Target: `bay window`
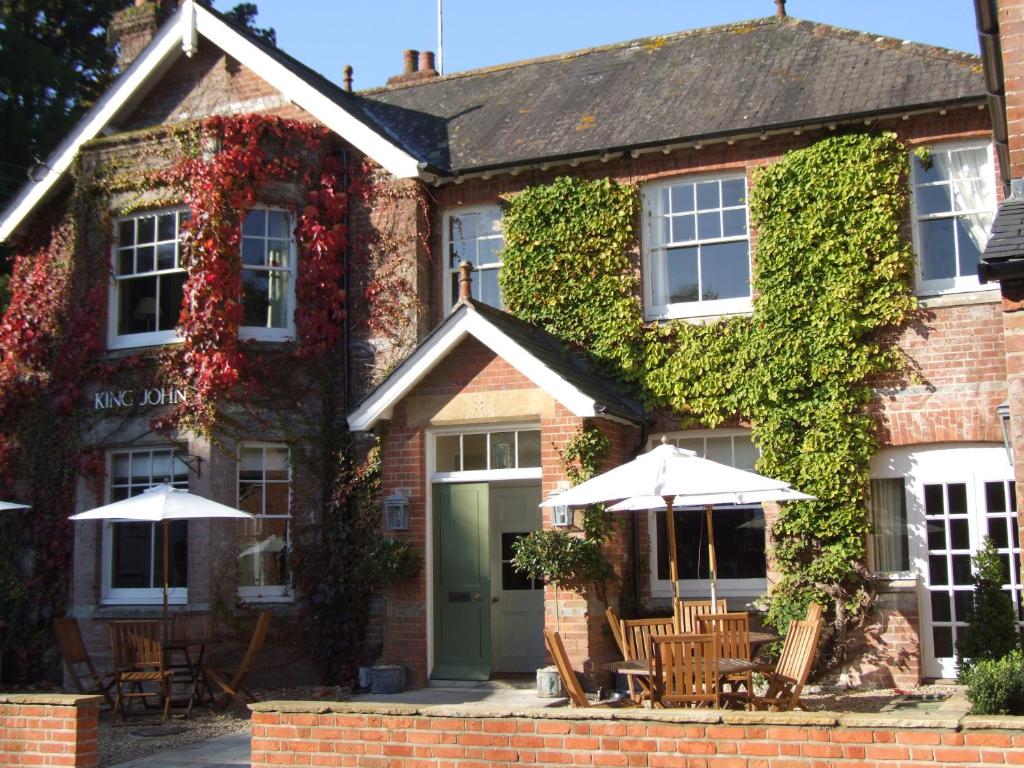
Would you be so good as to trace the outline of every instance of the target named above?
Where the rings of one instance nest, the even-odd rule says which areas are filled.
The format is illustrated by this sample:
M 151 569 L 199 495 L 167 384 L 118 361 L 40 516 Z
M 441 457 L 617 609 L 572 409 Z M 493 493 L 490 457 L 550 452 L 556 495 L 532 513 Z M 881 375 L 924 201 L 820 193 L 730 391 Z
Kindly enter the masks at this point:
M 254 519 L 240 521 L 239 526 L 237 559 L 239 596 L 247 600 L 261 600 L 280 599 L 286 596 L 290 582 L 288 555 L 289 546 L 291 476 L 288 446 L 269 444 L 245 444 L 240 447 L 238 477 L 238 504 L 240 509 L 254 515 Z
M 914 154 L 912 163 L 913 204 L 915 223 L 914 231 L 918 260 L 918 286 L 921 293 L 928 294 L 979 289 L 976 268 L 987 241 L 995 213 L 996 205 L 994 164 L 991 145 L 987 143 L 934 148 L 924 157 Z
M 746 180 L 744 174 L 657 183 L 646 188 L 644 198 L 645 220 L 644 283 L 647 318 L 695 317 L 751 311 L 750 259 Z

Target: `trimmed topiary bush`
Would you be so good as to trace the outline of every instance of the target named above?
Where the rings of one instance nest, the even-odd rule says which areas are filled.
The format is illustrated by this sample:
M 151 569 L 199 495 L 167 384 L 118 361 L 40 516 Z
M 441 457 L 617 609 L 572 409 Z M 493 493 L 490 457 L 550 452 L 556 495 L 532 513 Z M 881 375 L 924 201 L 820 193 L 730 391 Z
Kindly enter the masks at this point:
M 999 659 L 986 659 L 980 660 L 969 668 L 961 670 L 960 678 L 967 686 L 967 697 L 972 706 L 971 713 L 977 715 L 1024 714 L 1024 657 L 1018 649 Z

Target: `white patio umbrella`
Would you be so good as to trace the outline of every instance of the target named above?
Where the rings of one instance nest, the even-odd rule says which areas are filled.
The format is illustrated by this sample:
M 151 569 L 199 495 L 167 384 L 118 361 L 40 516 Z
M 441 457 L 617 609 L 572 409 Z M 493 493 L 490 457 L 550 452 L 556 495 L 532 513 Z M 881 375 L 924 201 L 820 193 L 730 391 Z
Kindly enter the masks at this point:
M 673 597 L 678 598 L 678 562 L 673 514 L 673 507 L 704 506 L 708 528 L 709 565 L 712 606 L 714 612 L 717 598 L 717 564 L 714 541 L 712 515 L 713 507 L 722 504 L 738 504 L 807 499 L 813 498 L 794 489 L 787 483 L 699 457 L 694 452 L 666 444 L 664 437 L 663 444 L 629 462 L 606 472 L 542 502 L 542 506 L 579 506 L 625 499 L 609 509 L 614 511 L 629 510 L 666 509 L 670 577 L 673 587 Z
M 23 509 L 28 509 L 31 507 L 28 505 L 11 502 L 0 501 L 0 511 L 8 510 Z
M 166 629 L 168 598 L 169 525 L 172 520 L 232 518 L 253 518 L 251 514 L 165 484 L 160 484 L 132 497 L 70 516 L 70 520 L 109 520 L 127 522 L 158 522 L 162 524 L 163 553 L 163 598 L 162 623 Z

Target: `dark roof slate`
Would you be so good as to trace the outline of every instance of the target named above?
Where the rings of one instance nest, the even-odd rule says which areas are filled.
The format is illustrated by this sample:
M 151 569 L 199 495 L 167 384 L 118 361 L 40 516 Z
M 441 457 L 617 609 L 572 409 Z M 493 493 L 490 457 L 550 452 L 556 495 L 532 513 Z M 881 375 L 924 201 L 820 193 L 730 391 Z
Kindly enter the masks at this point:
M 643 422 L 645 412 L 642 404 L 634 398 L 624 393 L 611 381 L 600 373 L 584 351 L 574 347 L 539 327 L 526 322 L 508 313 L 473 299 L 467 299 L 466 303 L 511 339 L 538 359 L 551 370 L 606 408 L 606 413 L 636 423 Z
M 1024 198 L 1011 197 L 1004 200 L 1000 205 L 992 227 L 989 239 L 983 254 L 982 261 L 990 264 L 1013 260 L 1024 261 Z
M 979 57 L 789 18 L 771 18 L 630 42 L 471 72 L 360 94 L 366 116 L 391 132 L 411 154 L 435 167 L 458 173 L 529 162 L 830 121 L 984 99 L 985 92 Z

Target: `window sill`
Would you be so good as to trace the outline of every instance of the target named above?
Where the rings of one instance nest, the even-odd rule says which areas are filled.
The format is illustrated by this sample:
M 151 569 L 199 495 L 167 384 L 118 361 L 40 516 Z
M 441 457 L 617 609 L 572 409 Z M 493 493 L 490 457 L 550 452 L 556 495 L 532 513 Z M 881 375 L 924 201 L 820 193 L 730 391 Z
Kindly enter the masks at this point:
M 249 327 L 243 327 L 239 329 L 238 337 L 240 341 L 249 341 L 279 343 L 290 342 L 295 341 L 293 329 L 269 329 Z
M 108 339 L 107 348 L 111 351 L 128 350 L 182 343 L 184 339 L 175 332 L 167 332 L 163 333 L 152 333 L 113 337 Z
M 238 601 L 246 603 L 294 603 L 294 592 L 289 589 L 284 592 L 285 588 L 268 588 L 264 589 L 256 588 L 239 588 L 238 593 Z
M 991 288 L 981 288 L 959 292 L 925 293 L 920 294 L 918 298 L 918 307 L 923 309 L 998 303 L 1001 301 L 1001 294 L 997 284 Z
M 694 304 L 680 304 L 648 307 L 645 313 L 645 321 L 687 320 L 697 323 L 707 323 L 730 317 L 747 315 L 751 315 L 754 310 L 751 298 L 716 301 Z

